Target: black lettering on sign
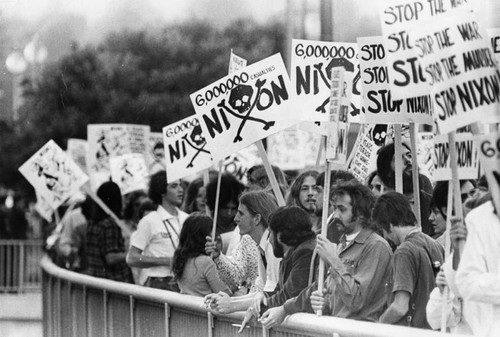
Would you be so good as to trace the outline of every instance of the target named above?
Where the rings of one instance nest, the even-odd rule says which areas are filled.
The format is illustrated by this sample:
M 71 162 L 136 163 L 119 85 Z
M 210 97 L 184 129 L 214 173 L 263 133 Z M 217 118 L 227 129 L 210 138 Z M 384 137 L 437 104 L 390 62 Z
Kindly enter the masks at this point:
M 215 138 L 215 132 L 216 130 L 218 134 L 221 134 L 224 130 L 223 126 L 215 108 L 212 108 L 210 112 L 211 112 L 212 118 L 209 118 L 211 117 L 207 115 L 203 115 L 203 120 L 208 130 L 209 134 L 212 139 Z M 219 108 L 218 110 L 221 116 L 222 121 L 224 122 L 224 126 L 227 131 L 230 127 L 230 124 L 225 114 L 223 109 Z
M 457 114 L 456 105 L 457 100 L 455 92 L 452 87 L 435 94 L 434 98 L 437 105 L 441 110 L 438 114 L 439 119 L 444 120 L 449 117 L 455 116 Z
M 409 34 L 405 31 L 400 31 L 402 32 L 390 34 L 388 37 L 389 40 L 393 42 L 393 47 L 388 49 L 390 51 L 389 52 L 393 53 L 399 51 L 400 49 L 405 50 L 409 49 L 413 49 L 413 47 L 410 43 L 410 39 Z
M 170 127 L 166 129 L 165 136 L 170 137 L 177 134 L 181 132 L 185 132 L 185 131 L 193 128 L 198 125 L 199 125 L 198 119 L 195 118 L 191 120 L 188 120 L 174 127 Z
M 479 32 L 479 28 L 477 22 L 472 21 L 474 22 L 469 22 L 457 25 L 458 31 L 459 29 L 460 34 L 464 41 L 470 41 L 478 39 L 482 39 L 482 37 Z
M 472 167 L 473 149 L 473 141 L 471 140 L 467 140 L 469 141 L 458 142 L 457 141 L 456 146 L 458 154 L 458 163 L 457 163 L 459 167 Z
M 367 109 L 370 113 L 378 113 L 382 111 L 385 112 L 401 112 L 401 106 L 403 102 L 402 100 L 392 100 L 390 91 L 386 89 L 381 89 L 377 91 L 372 90 L 367 93 L 367 97 L 370 102 L 375 105 L 369 105 Z
M 420 14 L 423 10 L 423 4 L 419 1 L 407 4 L 403 4 L 392 7 L 392 6 L 388 7 L 383 11 L 386 17 L 384 21 L 385 24 L 391 25 L 395 23 L 407 22 L 408 21 L 418 20 Z
M 482 68 L 489 67 L 495 67 L 497 63 L 492 54 L 489 48 L 482 48 L 474 50 L 465 52 L 462 54 L 463 58 L 465 72 Z
M 434 38 L 435 36 L 437 44 L 440 50 L 454 45 L 454 41 L 453 43 L 449 34 L 450 27 L 445 29 L 434 33 Z
M 436 143 L 434 146 L 434 152 L 436 160 L 435 164 L 434 165 L 436 169 L 445 168 L 447 167 L 446 163 L 448 162 L 449 152 L 449 144 L 447 143 Z
M 332 47 L 325 46 L 313 45 L 309 45 L 305 47 L 301 42 L 295 48 L 295 54 L 300 57 L 306 58 L 307 57 L 323 58 L 327 60 L 338 57 L 343 58 L 352 58 L 356 55 L 354 48 L 350 47 L 338 46 L 330 46 Z
M 417 84 L 421 82 L 427 82 L 423 74 L 423 70 L 418 61 L 418 57 L 413 57 L 406 60 L 398 60 L 393 63 L 393 69 L 404 78 L 401 81 L 397 76 L 394 80 L 394 84 L 398 86 L 402 86 L 403 87 L 413 83 Z
M 388 76 L 387 67 L 383 66 L 377 66 L 373 67 L 364 69 L 364 73 L 368 75 L 369 76 L 369 80 L 365 80 L 364 82 L 365 84 L 380 83 L 386 83 L 388 80 Z
M 427 0 L 428 3 L 431 11 L 431 15 L 433 16 L 437 14 L 443 13 L 447 12 L 446 11 L 443 5 L 443 1 L 441 0 Z
M 202 94 L 196 95 L 195 102 L 198 106 L 202 106 L 207 104 L 214 98 L 218 98 L 221 94 L 225 94 L 229 89 L 229 91 L 238 85 L 245 83 L 249 80 L 249 75 L 245 72 L 238 75 L 235 75 L 224 82 L 222 82 L 209 89 L 205 91 L 203 95 Z
M 365 61 L 374 60 L 380 60 L 385 58 L 385 52 L 384 48 L 382 44 L 371 44 L 369 45 L 363 45 L 361 48 L 361 59 Z
M 491 41 L 494 53 L 500 53 L 500 37 L 496 36 L 498 37 L 495 37 L 491 38 Z
M 168 151 L 170 155 L 169 157 L 170 161 L 170 163 L 172 163 L 176 160 L 180 159 L 181 157 L 184 158 L 187 154 L 186 147 L 184 141 L 180 140 L 176 140 L 173 146 L 170 143 L 168 146 Z
M 486 76 L 479 79 L 473 79 L 456 86 L 460 102 L 464 111 L 466 111 L 474 109 L 484 105 L 489 105 L 500 101 L 500 72 L 497 70 L 494 75 Z
M 414 113 L 430 115 L 432 106 L 430 95 L 425 95 L 423 96 L 419 96 L 408 98 L 406 100 L 406 104 L 407 112 L 412 113 Z
M 488 140 L 483 141 L 480 148 L 484 156 L 488 158 L 497 157 L 500 155 L 500 138 L 496 140 L 496 144 L 493 144 Z

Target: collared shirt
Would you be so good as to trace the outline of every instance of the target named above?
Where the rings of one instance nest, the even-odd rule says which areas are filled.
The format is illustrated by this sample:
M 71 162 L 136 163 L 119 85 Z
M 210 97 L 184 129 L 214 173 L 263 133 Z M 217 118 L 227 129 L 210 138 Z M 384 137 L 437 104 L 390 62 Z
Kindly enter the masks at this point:
M 86 252 L 88 265 L 87 274 L 94 276 L 119 281 L 132 283 L 132 274 L 127 264 L 123 261 L 112 265 L 108 265 L 105 258 L 108 253 L 125 253 L 124 241 L 120 229 L 112 219 L 108 217 L 96 223 L 91 222 L 87 228 Z
M 266 229 L 261 238 L 259 244 L 259 248 L 264 254 L 267 264 L 265 267 L 262 257 L 259 260 L 259 275 L 255 283 L 257 290 L 261 290 L 267 292 L 271 292 L 275 290 L 279 280 L 279 269 L 281 258 L 275 258 L 272 246 L 269 240 L 270 234 L 269 230 Z
M 177 208 L 177 216 L 174 216 L 168 212 L 160 205 L 157 210 L 148 214 L 139 221 L 137 229 L 130 238 L 130 245 L 141 250 L 143 255 L 155 257 L 173 257 L 176 248 L 178 244 L 180 231 L 184 222 L 188 215 Z M 145 268 L 141 274 L 140 284 L 144 284 L 148 277 L 158 277 L 173 276 L 170 266 L 154 266 L 156 267 Z
M 465 220 L 467 226 L 468 234 L 464 249 L 456 275 L 456 285 L 464 299 L 464 314 L 474 334 L 478 336 L 500 336 L 500 219 L 494 212 L 494 205 L 490 201 L 470 211 Z
M 392 250 L 386 241 L 372 230 L 365 228 L 357 235 L 355 239 L 340 252 L 339 257 L 344 265 L 344 270 L 338 271 L 332 270 L 326 280 L 325 288 L 329 295 L 327 299 L 328 307 L 326 311 L 330 311 L 330 316 L 369 321 L 376 321 L 383 311 L 386 303 L 385 286 L 386 277 L 390 269 Z M 312 312 L 310 301 L 310 294 L 317 289 L 317 284 L 313 283 L 310 287 L 303 290 L 296 298 L 288 300 L 284 305 L 285 313 L 290 314 L 298 312 Z

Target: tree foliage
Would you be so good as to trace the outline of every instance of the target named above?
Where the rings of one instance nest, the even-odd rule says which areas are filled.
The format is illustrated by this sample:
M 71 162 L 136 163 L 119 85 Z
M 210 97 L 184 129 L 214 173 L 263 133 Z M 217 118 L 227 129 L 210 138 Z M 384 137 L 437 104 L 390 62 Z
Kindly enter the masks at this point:
M 73 47 L 71 53 L 53 64 L 46 67 L 35 86 L 26 81 L 24 88 L 24 103 L 19 111 L 20 119 L 16 125 L 2 125 L 0 131 L 10 139 L 6 142 L 2 141 L 0 149 L 5 162 L 1 164 L 0 184 L 10 187 L 19 186 L 23 178 L 17 173 L 17 168 L 50 139 L 54 140 L 64 149 L 68 138 L 86 138 L 87 123 L 126 123 L 149 124 L 153 131 L 160 131 L 162 127 L 194 113 L 189 97 L 190 94 L 226 75 L 230 49 L 251 63 L 284 50 L 284 30 L 281 24 L 258 25 L 250 21 L 240 21 L 223 30 L 217 30 L 206 22 L 193 22 L 161 28 L 156 31 L 120 32 L 112 34 L 97 46 Z

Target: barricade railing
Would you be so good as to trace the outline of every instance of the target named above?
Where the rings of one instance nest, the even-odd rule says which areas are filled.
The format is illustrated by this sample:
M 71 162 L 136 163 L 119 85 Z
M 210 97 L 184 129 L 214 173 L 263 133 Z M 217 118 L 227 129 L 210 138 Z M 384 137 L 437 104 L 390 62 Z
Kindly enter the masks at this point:
M 122 336 L 138 337 L 143 336 L 196 336 L 223 337 L 236 335 L 244 313 L 236 313 L 228 315 L 213 315 L 204 308 L 202 298 L 97 278 L 77 273 L 57 267 L 46 255 L 42 260 L 43 278 L 43 312 L 44 336 L 50 337 L 83 336 L 103 336 L 107 337 Z M 240 336 L 278 336 L 289 337 L 315 336 L 366 337 L 440 337 L 440 333 L 426 330 L 350 320 L 325 316 L 319 317 L 312 314 L 296 314 L 288 317 L 282 325 L 267 331 L 258 323 L 252 323 Z
M 0 292 L 10 292 L 8 293 L 23 292 L 29 290 L 39 290 L 41 287 L 41 272 L 40 263 L 43 253 L 43 242 L 40 240 L 0 240 Z

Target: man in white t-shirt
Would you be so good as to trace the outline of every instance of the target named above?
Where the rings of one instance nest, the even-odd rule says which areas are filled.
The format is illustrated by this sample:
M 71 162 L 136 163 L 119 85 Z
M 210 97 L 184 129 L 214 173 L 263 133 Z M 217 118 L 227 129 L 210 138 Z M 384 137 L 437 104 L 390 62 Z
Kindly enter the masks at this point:
M 127 256 L 127 262 L 130 267 L 144 268 L 139 281 L 140 284 L 150 287 L 174 291 L 179 291 L 171 269 L 174 253 L 179 241 L 179 235 L 183 224 L 188 215 L 179 209 L 183 198 L 183 188 L 178 180 L 167 184 L 166 172 L 162 170 L 154 174 L 151 178 L 149 186 L 149 197 L 158 207 L 156 211 L 151 212 L 140 220 L 137 229 L 132 235 L 130 241 L 130 249 Z

